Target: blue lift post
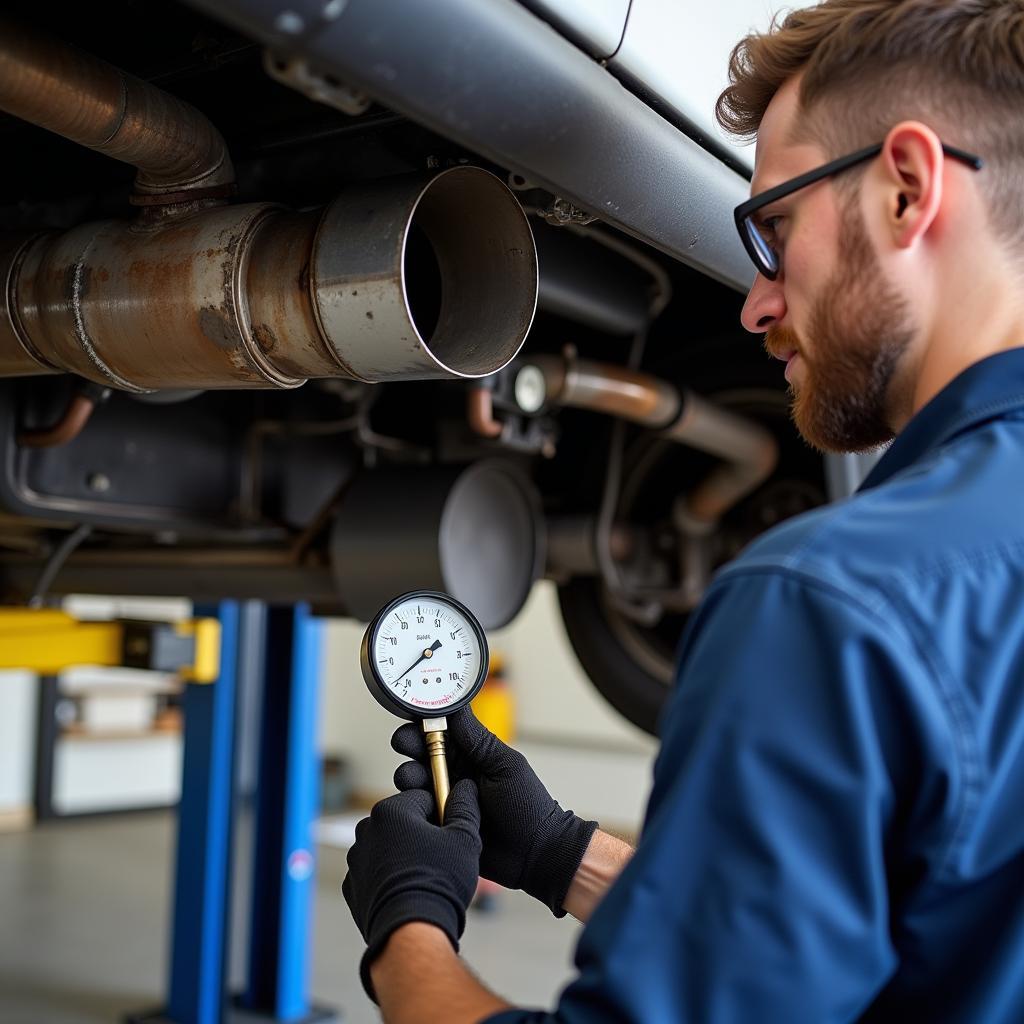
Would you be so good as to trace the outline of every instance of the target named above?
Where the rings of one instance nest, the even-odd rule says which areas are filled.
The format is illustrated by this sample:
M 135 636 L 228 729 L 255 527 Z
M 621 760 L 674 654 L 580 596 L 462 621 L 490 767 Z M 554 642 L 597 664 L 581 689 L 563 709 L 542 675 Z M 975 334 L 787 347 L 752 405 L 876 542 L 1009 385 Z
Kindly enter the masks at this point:
M 220 1024 L 223 1016 L 228 937 L 234 807 L 234 757 L 239 629 L 239 605 L 228 600 L 211 607 L 196 607 L 196 615 L 218 617 L 221 627 L 220 673 L 213 684 L 186 683 L 183 696 L 184 728 L 182 787 L 179 809 L 170 976 L 166 1007 L 156 1012 L 128 1017 L 129 1022 L 166 1021 L 176 1024 Z
M 214 685 L 187 684 L 184 699 L 184 750 L 175 882 L 170 980 L 165 1008 L 127 1017 L 128 1024 L 222 1024 L 226 1021 L 308 1024 L 338 1020 L 335 1012 L 309 1005 L 308 982 L 311 947 L 311 906 L 316 884 L 312 828 L 319 806 L 319 760 L 315 746 L 320 676 L 321 625 L 311 615 L 308 605 L 268 608 L 265 615 L 241 614 L 238 602 L 224 601 L 212 608 L 196 608 L 196 615 L 217 615 L 222 629 L 220 674 Z M 261 645 L 261 718 L 256 792 L 250 935 L 246 990 L 233 1007 L 227 993 L 237 749 L 236 744 L 240 668 L 242 643 Z
M 315 744 L 320 682 L 321 625 L 311 616 L 308 604 L 271 608 L 267 610 L 259 762 L 256 795 L 250 938 L 246 990 L 239 1001 L 245 1019 L 293 1023 L 337 1020 L 334 1011 L 311 1007 L 308 994 L 313 895 L 315 890 L 315 850 L 312 829 L 319 805 L 319 763 Z
M 227 600 L 211 609 L 197 609 L 197 614 L 215 613 L 220 620 L 222 633 L 220 674 L 213 685 L 186 684 L 184 707 L 185 734 L 182 790 L 180 803 L 171 970 L 167 1014 L 171 1020 L 191 1024 L 220 1024 L 224 1002 L 234 809 L 234 758 L 239 630 L 239 605 Z

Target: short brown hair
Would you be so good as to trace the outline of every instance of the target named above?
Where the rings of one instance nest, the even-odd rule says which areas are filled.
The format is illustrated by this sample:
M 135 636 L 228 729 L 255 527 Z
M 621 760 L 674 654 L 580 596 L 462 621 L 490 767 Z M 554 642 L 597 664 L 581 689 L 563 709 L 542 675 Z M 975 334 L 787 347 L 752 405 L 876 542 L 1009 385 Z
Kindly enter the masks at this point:
M 744 138 L 755 135 L 771 99 L 786 81 L 799 73 L 800 137 L 818 142 L 832 156 L 881 141 L 893 125 L 908 118 L 928 123 L 946 142 L 974 152 L 986 162 L 981 180 L 995 232 L 1010 244 L 1024 249 L 1024 0 L 826 0 L 816 6 L 794 11 L 774 22 L 769 32 L 749 34 L 734 48 L 729 61 L 729 83 L 716 104 L 716 117 L 727 132 Z

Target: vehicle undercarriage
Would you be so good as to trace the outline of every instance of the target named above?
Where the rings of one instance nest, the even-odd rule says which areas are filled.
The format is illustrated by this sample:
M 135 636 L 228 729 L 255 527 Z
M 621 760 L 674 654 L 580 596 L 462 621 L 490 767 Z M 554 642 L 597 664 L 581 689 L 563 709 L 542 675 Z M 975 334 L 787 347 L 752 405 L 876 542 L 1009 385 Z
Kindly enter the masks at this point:
M 740 295 L 718 250 L 682 263 L 670 238 L 653 245 L 640 218 L 586 209 L 523 160 L 512 165 L 461 141 L 472 126 L 441 133 L 327 72 L 182 4 L 107 4 L 102 13 L 61 4 L 44 14 L 20 2 L 8 7 L 0 37 L 0 121 L 6 186 L 0 212 L 0 585 L 6 600 L 25 602 L 68 592 L 169 594 L 310 602 L 319 613 L 369 618 L 381 602 L 406 588 L 446 588 L 494 628 L 516 616 L 536 579 L 555 580 L 569 637 L 594 684 L 629 719 L 651 731 L 669 683 L 678 635 L 715 569 L 768 526 L 826 500 L 821 458 L 800 442 L 788 420 L 784 383 L 756 340 L 739 329 Z M 697 185 L 682 178 L 669 184 L 682 196 Z

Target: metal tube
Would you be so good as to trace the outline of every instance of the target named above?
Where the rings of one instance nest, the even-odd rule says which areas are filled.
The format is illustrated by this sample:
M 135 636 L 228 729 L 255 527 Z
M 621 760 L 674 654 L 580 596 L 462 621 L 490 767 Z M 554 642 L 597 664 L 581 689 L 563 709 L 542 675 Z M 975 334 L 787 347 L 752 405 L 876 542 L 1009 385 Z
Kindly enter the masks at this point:
M 446 804 L 450 792 L 450 788 L 445 749 L 445 733 L 443 729 L 428 728 L 427 723 L 424 722 L 425 739 L 432 772 L 439 824 L 443 824 Z
M 778 445 L 770 432 L 752 421 L 713 404 L 695 393 L 683 392 L 683 409 L 678 419 L 665 433 L 666 437 L 718 456 L 725 461 L 687 496 L 687 508 L 690 515 L 700 523 L 716 523 L 725 513 L 770 476 L 778 461 Z
M 470 389 L 467 396 L 467 417 L 470 428 L 479 436 L 490 439 L 500 437 L 503 429 L 501 423 L 494 418 L 493 411 L 493 396 L 491 390 L 481 384 Z
M 718 467 L 687 496 L 687 512 L 698 524 L 715 524 L 727 510 L 762 483 L 772 473 L 778 458 L 777 444 L 769 431 L 752 421 L 721 408 L 690 391 L 680 391 L 661 379 L 616 365 L 552 356 L 535 356 L 522 366 L 538 368 L 544 376 L 548 403 L 603 412 L 661 431 L 666 438 L 723 458 L 724 464 Z
M 200 189 L 205 196 L 226 194 L 234 181 L 234 171 L 224 140 L 208 119 L 191 105 L 86 53 L 4 17 L 0 21 L 0 109 L 137 168 L 136 192 L 170 201 L 193 196 Z M 188 197 L 174 196 L 182 192 L 191 193 Z
M 674 421 L 680 410 L 680 396 L 673 386 L 653 376 L 629 370 L 622 366 L 572 358 L 565 359 L 555 356 L 540 355 L 531 357 L 524 365 L 538 368 L 545 378 L 548 403 L 576 408 L 589 409 L 615 416 L 656 429 L 664 428 Z
M 417 177 L 392 179 L 346 193 L 323 210 L 297 214 L 266 203 L 211 207 L 155 222 L 103 222 L 0 247 L 0 376 L 63 370 L 108 387 L 133 392 L 170 388 L 297 387 L 310 378 L 349 377 L 369 381 L 485 376 L 502 368 L 518 353 L 532 322 L 537 296 L 537 260 L 529 224 L 515 197 L 497 177 L 479 168 L 457 166 L 427 180 Z
M 556 579 L 599 574 L 600 569 L 595 548 L 596 520 L 593 516 L 570 516 L 551 516 L 545 520 L 547 564 L 546 571 L 549 577 Z M 630 527 L 620 523 L 613 527 L 610 538 L 611 555 L 618 561 L 629 559 L 635 548 L 635 537 Z
M 18 435 L 18 444 L 23 447 L 38 448 L 52 447 L 68 443 L 80 434 L 95 409 L 96 400 L 89 396 L 80 394 L 73 396 L 60 420 L 51 427 L 37 430 L 25 431 Z

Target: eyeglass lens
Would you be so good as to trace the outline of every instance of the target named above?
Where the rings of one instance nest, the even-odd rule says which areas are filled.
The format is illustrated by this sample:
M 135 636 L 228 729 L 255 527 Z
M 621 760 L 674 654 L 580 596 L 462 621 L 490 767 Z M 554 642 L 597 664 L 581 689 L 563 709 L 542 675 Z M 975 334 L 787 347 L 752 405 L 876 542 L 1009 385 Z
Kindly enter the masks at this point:
M 778 261 L 777 254 L 761 234 L 752 217 L 748 216 L 743 221 L 748 242 L 748 250 L 761 274 L 773 280 L 777 277 L 778 270 Z

